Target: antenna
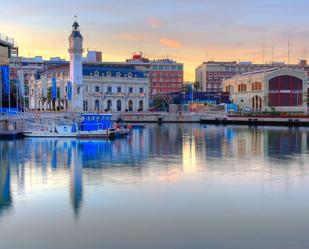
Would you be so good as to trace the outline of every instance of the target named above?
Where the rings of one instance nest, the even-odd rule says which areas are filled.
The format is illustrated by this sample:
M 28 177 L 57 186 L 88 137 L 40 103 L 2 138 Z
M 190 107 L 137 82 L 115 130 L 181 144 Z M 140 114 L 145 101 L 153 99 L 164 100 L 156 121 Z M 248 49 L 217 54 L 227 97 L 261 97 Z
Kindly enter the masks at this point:
M 272 61 L 271 61 L 273 65 L 274 59 L 274 45 L 272 43 Z
M 264 64 L 265 60 L 265 42 L 263 38 L 262 49 L 262 64 Z
M 290 63 L 290 40 L 288 37 L 288 66 Z
M 74 16 L 75 23 L 76 22 L 78 18 L 76 14 Z

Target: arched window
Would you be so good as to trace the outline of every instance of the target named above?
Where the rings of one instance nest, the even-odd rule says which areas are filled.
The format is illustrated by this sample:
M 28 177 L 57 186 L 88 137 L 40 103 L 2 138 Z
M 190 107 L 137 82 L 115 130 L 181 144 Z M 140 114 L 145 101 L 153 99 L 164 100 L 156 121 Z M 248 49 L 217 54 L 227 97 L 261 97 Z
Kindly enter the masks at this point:
M 245 84 L 239 84 L 238 87 L 238 92 L 243 92 L 247 91 L 247 85 Z
M 144 107 L 143 106 L 143 100 L 140 100 L 139 103 L 139 111 L 143 111 Z
M 121 112 L 122 107 L 122 103 L 121 100 L 117 100 L 117 111 L 120 112 Z
M 100 110 L 100 102 L 97 98 L 95 101 L 95 111 L 99 112 Z
M 130 100 L 128 102 L 128 109 L 131 113 L 133 110 L 133 102 L 134 101 Z
M 262 89 L 262 83 L 260 82 L 254 82 L 253 84 L 252 82 L 251 89 L 253 91 L 263 90 Z
M 112 107 L 112 102 L 113 101 L 109 100 L 107 102 L 107 110 L 110 111 Z

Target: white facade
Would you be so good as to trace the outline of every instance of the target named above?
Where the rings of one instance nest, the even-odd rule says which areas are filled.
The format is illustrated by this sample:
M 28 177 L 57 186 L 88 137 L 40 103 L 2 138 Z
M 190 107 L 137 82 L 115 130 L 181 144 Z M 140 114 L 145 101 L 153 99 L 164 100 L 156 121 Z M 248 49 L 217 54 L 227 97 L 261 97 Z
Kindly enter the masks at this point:
M 84 76 L 84 110 L 88 112 L 103 112 L 107 111 L 116 112 L 126 112 L 148 111 L 149 107 L 149 87 L 150 83 L 148 78 L 131 78 L 125 77 L 93 76 Z
M 107 111 L 116 112 L 127 112 L 148 111 L 149 107 L 149 91 L 150 83 L 149 78 L 143 77 L 125 77 L 121 74 L 111 75 L 107 72 L 100 75 L 93 69 L 93 75 L 83 75 L 83 87 L 84 89 L 82 98 L 83 100 L 82 111 L 87 112 L 103 112 Z M 33 76 L 29 82 L 30 90 L 29 110 L 39 110 L 43 111 L 54 110 L 72 111 L 68 99 L 68 82 L 70 78 L 68 74 L 68 68 L 63 71 L 63 67 L 59 67 L 61 70 L 57 72 L 47 72 L 41 76 L 41 79 L 37 80 Z M 56 80 L 60 99 L 56 99 L 53 104 L 49 93 L 52 86 L 52 80 L 53 76 Z M 91 69 L 91 64 L 86 66 Z

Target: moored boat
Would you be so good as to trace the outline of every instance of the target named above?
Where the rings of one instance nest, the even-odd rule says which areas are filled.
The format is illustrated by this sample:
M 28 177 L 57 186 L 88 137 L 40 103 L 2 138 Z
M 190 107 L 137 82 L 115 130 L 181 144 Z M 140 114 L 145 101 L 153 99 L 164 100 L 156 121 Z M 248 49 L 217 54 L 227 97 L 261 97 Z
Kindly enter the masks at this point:
M 76 127 L 73 125 L 52 125 L 45 127 L 47 126 L 38 125 L 33 126 L 35 127 L 31 127 L 28 130 L 23 132 L 23 135 L 26 137 L 68 137 L 73 138 L 71 137 L 76 137 Z

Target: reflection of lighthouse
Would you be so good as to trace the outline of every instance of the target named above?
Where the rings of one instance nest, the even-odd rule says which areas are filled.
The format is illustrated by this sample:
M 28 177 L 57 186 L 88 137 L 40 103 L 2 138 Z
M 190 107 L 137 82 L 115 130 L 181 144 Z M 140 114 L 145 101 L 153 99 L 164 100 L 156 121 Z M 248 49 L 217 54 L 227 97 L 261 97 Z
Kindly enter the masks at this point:
M 0 216 L 2 211 L 11 207 L 12 203 L 10 188 L 10 172 L 8 154 L 8 147 L 4 148 L 1 145 L 0 150 Z
M 82 190 L 83 192 L 82 185 L 82 162 L 81 155 L 79 155 L 77 146 L 75 142 L 71 145 L 75 147 L 72 149 L 71 166 L 70 164 L 71 169 L 71 173 L 70 192 L 71 202 L 74 210 L 75 216 L 78 218 L 80 210 L 82 203 Z

